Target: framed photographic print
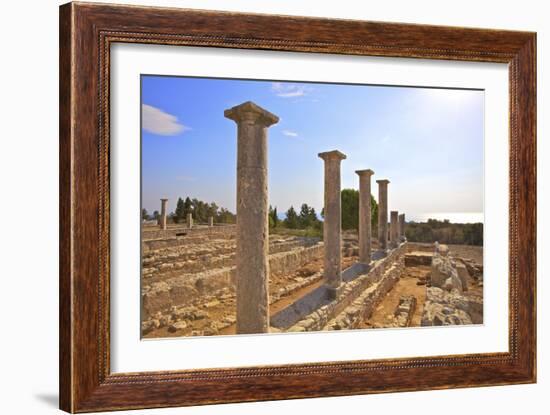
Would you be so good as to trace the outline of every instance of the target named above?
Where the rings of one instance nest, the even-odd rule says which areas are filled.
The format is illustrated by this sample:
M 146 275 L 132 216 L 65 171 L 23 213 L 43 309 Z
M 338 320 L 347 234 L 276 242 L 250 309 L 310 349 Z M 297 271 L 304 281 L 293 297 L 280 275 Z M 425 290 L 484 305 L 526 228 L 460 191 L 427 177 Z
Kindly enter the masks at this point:
M 70 3 L 60 7 L 60 407 L 68 413 L 525 383 L 536 381 L 536 159 L 536 34 L 524 32 L 81 3 Z

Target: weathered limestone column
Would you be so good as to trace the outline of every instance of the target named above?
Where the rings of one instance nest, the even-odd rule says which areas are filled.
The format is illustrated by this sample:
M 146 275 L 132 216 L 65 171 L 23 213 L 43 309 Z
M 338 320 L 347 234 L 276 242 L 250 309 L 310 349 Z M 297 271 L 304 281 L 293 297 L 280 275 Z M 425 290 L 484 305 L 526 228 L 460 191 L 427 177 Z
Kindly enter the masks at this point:
M 405 215 L 404 213 L 399 215 L 399 235 L 400 241 L 404 241 L 406 240 L 405 231 Z
M 208 219 L 208 225 L 209 227 L 213 227 L 214 225 L 214 220 L 213 216 L 209 216 Z
M 346 155 L 336 150 L 332 151 L 320 153 L 317 155 L 324 160 L 324 220 L 323 229 L 324 251 L 324 281 L 329 290 L 329 294 L 332 298 L 336 296 L 342 280 L 341 271 L 341 178 L 340 169 L 341 161 L 346 159 Z
M 379 243 L 380 249 L 385 251 L 388 246 L 388 185 L 390 181 L 386 179 L 377 180 L 379 188 L 378 207 L 378 233 Z
M 167 210 L 166 208 L 168 199 L 164 198 L 161 199 L 161 211 L 159 221 L 159 225 L 162 230 L 166 230 L 167 226 Z
M 391 211 L 390 214 L 390 245 L 393 249 L 394 248 L 398 246 L 399 233 L 398 212 L 399 211 Z
M 187 226 L 188 228 L 192 228 L 193 226 L 193 218 L 192 213 L 188 213 L 187 216 Z
M 269 244 L 268 204 L 267 155 L 267 128 L 279 121 L 278 117 L 249 101 L 225 111 L 223 115 L 237 123 L 238 134 L 237 143 L 237 189 L 236 272 L 237 334 L 261 333 L 269 331 L 269 297 L 268 293 L 269 275 L 268 249 Z
M 372 236 L 371 221 L 371 177 L 375 172 L 367 168 L 367 170 L 359 170 L 355 172 L 359 175 L 359 226 L 358 230 L 359 242 L 359 262 L 366 264 L 371 263 L 371 240 Z

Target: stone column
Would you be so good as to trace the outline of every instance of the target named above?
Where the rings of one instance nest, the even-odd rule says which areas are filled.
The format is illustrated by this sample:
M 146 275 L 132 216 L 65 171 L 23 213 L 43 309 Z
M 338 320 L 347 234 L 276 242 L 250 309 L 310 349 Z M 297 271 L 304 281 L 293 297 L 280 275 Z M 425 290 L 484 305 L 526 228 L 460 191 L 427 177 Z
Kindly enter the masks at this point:
M 329 295 L 333 298 L 336 296 L 342 280 L 341 271 L 341 180 L 340 169 L 341 161 L 346 159 L 346 155 L 336 150 L 332 151 L 320 153 L 317 155 L 324 160 L 324 220 L 323 229 L 324 251 L 324 281 L 329 290 Z
M 358 223 L 359 255 L 359 262 L 366 264 L 371 263 L 371 240 L 372 236 L 371 221 L 371 177 L 374 173 L 371 169 L 359 170 L 355 172 L 359 175 L 359 219 Z
M 161 209 L 159 221 L 159 225 L 162 230 L 166 230 L 167 226 L 167 210 L 166 208 L 168 199 L 164 198 L 161 199 Z
M 237 315 L 236 334 L 264 333 L 269 331 L 269 297 L 268 293 L 269 273 L 268 249 L 269 245 L 268 202 L 267 157 L 267 128 L 279 121 L 278 117 L 249 101 L 224 111 L 225 117 L 235 121 L 237 125 L 237 204 L 236 208 L 237 218 L 236 243 L 236 289 Z
M 402 242 L 406 240 L 405 231 L 405 215 L 404 213 L 399 215 L 399 237 Z
M 193 226 L 193 218 L 192 213 L 188 213 L 187 216 L 187 226 L 188 228 L 192 228 Z
M 386 179 L 377 180 L 379 188 L 378 207 L 378 233 L 379 243 L 380 249 L 385 251 L 388 246 L 387 242 L 388 238 L 388 185 L 390 181 Z
M 390 246 L 393 248 L 397 247 L 399 242 L 399 230 L 398 215 L 398 211 L 391 211 L 390 214 Z
M 209 227 L 213 227 L 214 225 L 214 220 L 213 216 L 209 216 L 208 219 L 208 225 Z

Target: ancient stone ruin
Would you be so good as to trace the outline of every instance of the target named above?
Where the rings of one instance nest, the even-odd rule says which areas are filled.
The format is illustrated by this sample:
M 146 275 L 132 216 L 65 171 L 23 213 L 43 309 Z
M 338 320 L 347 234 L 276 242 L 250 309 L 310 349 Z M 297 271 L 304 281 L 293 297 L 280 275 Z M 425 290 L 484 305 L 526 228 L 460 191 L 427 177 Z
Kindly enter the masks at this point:
M 427 289 L 427 300 L 424 306 L 422 321 L 422 326 L 469 324 L 481 324 L 483 320 L 483 299 L 479 292 L 468 293 L 471 277 L 462 259 L 454 259 L 449 256 L 449 248 L 445 245 L 436 244 L 431 264 L 430 285 Z
M 225 111 L 225 116 L 237 124 L 237 225 L 217 224 L 211 216 L 206 223 L 194 223 L 190 213 L 185 224 L 167 224 L 166 199 L 161 199 L 161 212 L 157 226 L 142 226 L 142 334 L 146 337 L 293 332 L 366 328 L 475 324 L 483 322 L 482 280 L 483 272 L 482 259 L 466 257 L 461 246 L 407 243 L 405 214 L 388 210 L 388 179 L 378 179 L 378 228 L 375 236 L 371 224 L 371 178 L 375 173 L 371 169 L 358 170 L 359 214 L 357 231 L 341 231 L 341 167 L 347 156 L 336 150 L 319 153 L 324 165 L 324 209 L 323 238 L 290 236 L 270 232 L 268 218 L 268 194 L 267 141 L 268 128 L 278 122 L 278 118 L 250 101 Z

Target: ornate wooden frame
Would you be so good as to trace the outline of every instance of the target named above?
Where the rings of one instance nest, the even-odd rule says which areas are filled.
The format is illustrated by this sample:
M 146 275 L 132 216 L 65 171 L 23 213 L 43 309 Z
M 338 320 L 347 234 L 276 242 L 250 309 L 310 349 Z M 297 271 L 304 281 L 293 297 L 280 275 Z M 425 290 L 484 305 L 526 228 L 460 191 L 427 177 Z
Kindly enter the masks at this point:
M 342 395 L 525 383 L 536 381 L 536 33 L 342 20 L 79 3 L 70 3 L 60 7 L 60 408 L 70 412 L 79 412 Z M 297 364 L 278 366 L 137 373 L 110 373 L 109 332 L 109 69 L 110 47 L 112 42 L 182 45 L 360 55 L 509 63 L 510 107 L 510 233 L 509 352 L 399 359 Z

